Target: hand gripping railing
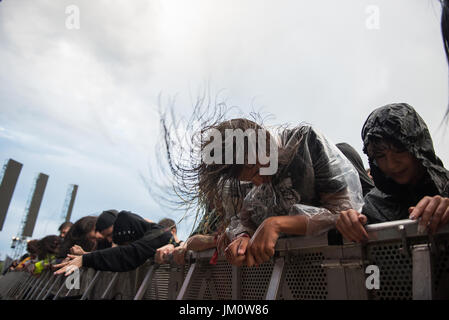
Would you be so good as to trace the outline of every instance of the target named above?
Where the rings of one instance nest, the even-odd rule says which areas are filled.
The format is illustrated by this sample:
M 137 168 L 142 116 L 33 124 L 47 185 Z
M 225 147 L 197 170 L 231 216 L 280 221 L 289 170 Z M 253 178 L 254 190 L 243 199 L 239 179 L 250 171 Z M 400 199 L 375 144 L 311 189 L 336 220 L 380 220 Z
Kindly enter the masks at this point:
M 93 272 L 86 270 L 79 275 L 86 280 L 78 292 L 82 299 L 94 299 L 121 298 L 138 300 L 145 299 L 310 299 L 426 299 L 447 298 L 449 274 L 449 225 L 442 228 L 434 235 L 418 234 L 417 221 L 407 220 L 390 222 L 366 226 L 369 237 L 367 243 L 357 244 L 344 240 L 337 244 L 332 244 L 326 234 L 316 237 L 291 237 L 278 239 L 275 256 L 269 261 L 256 268 L 230 266 L 222 256 L 215 265 L 208 263 L 215 250 L 187 254 L 189 261 L 184 268 L 173 264 L 157 265 L 150 261 L 140 267 L 136 271 L 116 273 L 96 271 L 93 277 L 87 276 Z M 17 299 L 47 299 L 53 296 L 54 300 L 73 297 L 74 289 L 67 290 L 64 276 L 54 276 L 52 272 L 46 270 L 40 277 L 29 275 L 21 277 L 19 284 L 12 284 L 13 275 L 5 281 L 4 289 L 0 281 L 0 293 L 8 298 Z M 380 270 L 379 277 L 380 285 L 377 289 L 375 280 L 369 288 L 370 278 L 375 276 L 375 266 Z

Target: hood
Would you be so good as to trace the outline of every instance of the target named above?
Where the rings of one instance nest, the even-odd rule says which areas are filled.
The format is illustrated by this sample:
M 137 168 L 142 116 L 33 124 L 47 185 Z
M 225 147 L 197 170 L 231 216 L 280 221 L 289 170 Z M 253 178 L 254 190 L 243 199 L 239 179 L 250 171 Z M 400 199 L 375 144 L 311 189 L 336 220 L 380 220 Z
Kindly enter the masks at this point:
M 372 138 L 386 138 L 401 144 L 413 155 L 421 162 L 427 173 L 426 178 L 429 179 L 440 195 L 447 195 L 449 191 L 449 173 L 444 167 L 440 159 L 436 156 L 429 131 L 425 123 L 413 107 L 405 103 L 396 103 L 387 105 L 374 110 L 367 119 L 362 129 L 362 137 L 364 145 L 364 153 L 368 155 L 367 148 Z M 404 191 L 404 187 L 396 183 L 391 179 L 384 175 L 377 165 L 374 159 L 369 158 L 369 162 L 373 179 L 377 188 L 383 192 L 392 195 L 400 193 Z
M 100 232 L 108 228 L 113 225 L 117 217 L 118 211 L 116 210 L 111 209 L 109 210 L 103 211 L 99 216 L 96 222 L 96 231 Z
M 119 245 L 128 242 L 132 242 L 140 239 L 144 236 L 147 231 L 151 230 L 153 223 L 150 223 L 138 215 L 127 211 L 122 211 L 118 214 L 114 223 L 113 234 L 113 242 Z

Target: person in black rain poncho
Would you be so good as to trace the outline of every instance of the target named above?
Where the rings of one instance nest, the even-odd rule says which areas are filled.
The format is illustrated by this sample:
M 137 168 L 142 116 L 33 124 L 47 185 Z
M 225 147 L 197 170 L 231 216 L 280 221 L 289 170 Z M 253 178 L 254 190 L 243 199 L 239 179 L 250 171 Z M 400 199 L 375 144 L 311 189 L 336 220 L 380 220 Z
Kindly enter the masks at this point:
M 352 241 L 362 241 L 367 235 L 362 225 L 368 223 L 376 223 L 404 219 L 420 219 L 418 231 L 423 232 L 428 228 L 433 232 L 449 221 L 449 171 L 445 169 L 440 159 L 436 156 L 430 134 L 424 121 L 410 105 L 403 103 L 385 105 L 373 111 L 369 116 L 362 129 L 362 137 L 364 144 L 364 152 L 368 155 L 371 172 L 376 188 L 365 196 L 365 204 L 362 210 L 363 215 L 355 210 L 349 210 L 342 213 L 337 223 L 337 229 L 342 233 L 344 237 Z
M 122 272 L 132 270 L 143 264 L 148 259 L 154 256 L 157 249 L 169 243 L 174 241 L 173 237 L 170 231 L 157 224 L 149 222 L 136 214 L 126 211 L 121 211 L 118 215 L 114 223 L 113 232 L 113 242 L 118 246 L 85 254 L 80 256 L 68 255 L 72 260 L 55 266 L 60 269 L 54 273 L 57 274 L 66 273 L 66 275 L 70 274 L 74 267 L 86 267 L 104 271 Z

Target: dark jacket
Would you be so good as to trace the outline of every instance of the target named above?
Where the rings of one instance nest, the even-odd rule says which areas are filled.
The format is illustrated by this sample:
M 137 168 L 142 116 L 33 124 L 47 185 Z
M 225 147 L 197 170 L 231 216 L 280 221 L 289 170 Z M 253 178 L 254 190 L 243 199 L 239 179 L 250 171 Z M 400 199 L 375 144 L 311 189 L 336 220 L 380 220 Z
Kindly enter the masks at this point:
M 113 241 L 120 246 L 96 251 L 83 255 L 83 266 L 98 270 L 118 272 L 130 271 L 141 265 L 148 259 L 154 256 L 157 249 L 173 241 L 172 234 L 161 226 L 157 224 L 148 222 L 141 217 L 133 213 L 125 211 L 120 211 L 114 224 Z
M 362 137 L 364 144 L 364 152 L 368 154 L 367 149 L 370 142 L 374 139 L 387 139 L 401 145 L 409 152 L 420 161 L 425 171 L 422 180 L 414 186 L 398 184 L 384 174 L 377 165 L 375 159 L 369 158 L 371 172 L 376 188 L 365 196 L 365 204 L 362 211 L 368 218 L 368 223 L 375 223 L 403 219 L 407 219 L 409 215 L 408 208 L 415 205 L 425 196 L 431 196 L 440 195 L 445 197 L 449 196 L 449 172 L 444 167 L 440 159 L 436 156 L 430 134 L 424 121 L 412 107 L 404 103 L 386 105 L 373 111 L 369 116 L 362 129 Z

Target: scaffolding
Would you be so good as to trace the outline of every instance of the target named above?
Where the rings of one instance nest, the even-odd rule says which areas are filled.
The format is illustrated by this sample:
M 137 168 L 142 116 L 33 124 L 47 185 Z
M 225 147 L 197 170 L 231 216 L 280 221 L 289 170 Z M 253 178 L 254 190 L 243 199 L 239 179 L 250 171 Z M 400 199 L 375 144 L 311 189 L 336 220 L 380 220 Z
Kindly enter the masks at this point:
M 76 196 L 77 195 L 78 185 L 72 184 L 68 186 L 68 188 L 63 206 L 62 212 L 61 215 L 61 220 L 63 220 L 63 222 L 68 222 L 70 221 L 73 208 Z
M 42 174 L 44 173 L 39 173 L 36 178 L 30 193 L 28 197 L 26 208 L 21 221 L 18 232 L 17 231 L 17 236 L 12 238 L 11 250 L 13 248 L 13 253 L 12 255 L 13 259 L 17 259 L 22 255 L 28 241 L 27 242 L 28 237 L 31 237 L 34 229 L 35 224 L 41 203 L 48 179 L 48 175 Z

